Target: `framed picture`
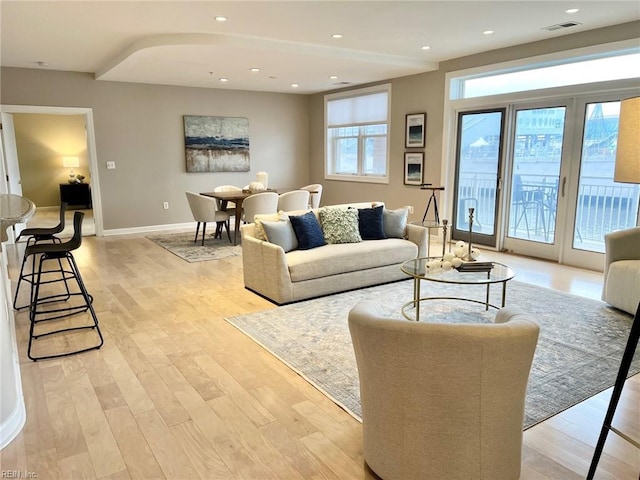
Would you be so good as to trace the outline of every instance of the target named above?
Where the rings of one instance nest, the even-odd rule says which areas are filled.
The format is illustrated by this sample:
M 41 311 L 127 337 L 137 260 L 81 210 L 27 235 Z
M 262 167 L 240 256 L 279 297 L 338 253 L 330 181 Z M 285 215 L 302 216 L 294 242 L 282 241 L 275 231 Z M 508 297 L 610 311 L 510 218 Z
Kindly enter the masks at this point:
M 405 148 L 421 148 L 425 146 L 426 115 L 425 113 L 406 114 L 406 129 Z
M 405 173 L 404 178 L 404 184 L 409 185 L 422 185 L 423 181 L 423 173 L 424 153 L 414 153 L 406 152 L 404 166 Z
M 187 172 L 246 172 L 250 171 L 249 140 L 249 122 L 247 118 L 233 117 L 198 116 L 184 115 L 184 128 Z

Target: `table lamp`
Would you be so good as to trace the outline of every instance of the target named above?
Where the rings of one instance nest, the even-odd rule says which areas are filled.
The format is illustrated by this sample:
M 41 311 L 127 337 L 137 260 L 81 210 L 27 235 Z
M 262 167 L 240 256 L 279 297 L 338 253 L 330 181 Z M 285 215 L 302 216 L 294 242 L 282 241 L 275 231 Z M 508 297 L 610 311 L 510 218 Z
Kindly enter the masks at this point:
M 63 166 L 70 169 L 68 183 L 76 183 L 76 175 L 73 169 L 79 167 L 79 156 L 63 156 Z

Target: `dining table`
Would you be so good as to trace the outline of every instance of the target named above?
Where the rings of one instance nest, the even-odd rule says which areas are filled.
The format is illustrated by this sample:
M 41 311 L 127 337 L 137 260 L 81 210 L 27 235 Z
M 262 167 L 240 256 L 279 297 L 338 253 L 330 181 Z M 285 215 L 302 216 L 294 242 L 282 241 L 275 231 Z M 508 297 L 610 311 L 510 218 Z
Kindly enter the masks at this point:
M 227 210 L 227 206 L 229 202 L 235 202 L 235 216 L 234 237 L 233 242 L 236 246 L 242 218 L 242 204 L 245 198 L 256 193 L 269 192 L 281 193 L 293 190 L 284 188 L 282 189 L 269 189 L 258 192 L 253 192 L 246 190 L 222 191 L 200 192 L 201 195 L 214 198 L 220 201 L 220 210 Z M 310 196 L 320 192 L 311 191 Z M 217 230 L 216 235 L 219 233 Z
M 242 204 L 244 199 L 253 194 L 258 192 L 252 192 L 245 190 L 234 190 L 236 191 L 201 192 L 201 195 L 214 198 L 220 201 L 220 210 L 226 210 L 229 202 L 235 202 L 235 218 L 234 235 L 233 242 L 236 246 L 242 218 Z M 269 189 L 268 191 L 272 191 L 277 193 L 277 191 Z M 218 233 L 216 230 L 216 236 Z

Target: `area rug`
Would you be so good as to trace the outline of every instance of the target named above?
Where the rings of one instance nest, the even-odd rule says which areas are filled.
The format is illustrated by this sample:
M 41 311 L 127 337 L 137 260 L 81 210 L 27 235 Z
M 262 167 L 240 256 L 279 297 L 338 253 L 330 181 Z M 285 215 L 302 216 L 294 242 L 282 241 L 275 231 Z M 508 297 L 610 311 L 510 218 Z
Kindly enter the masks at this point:
M 182 233 L 157 234 L 145 237 L 177 256 L 190 263 L 213 260 L 217 260 L 229 257 L 241 255 L 242 252 L 240 244 L 235 246 L 223 235 L 223 239 L 215 238 L 211 235 L 205 236 L 204 246 L 202 246 L 201 237 L 200 233 L 198 241 L 194 243 L 195 232 L 184 232 Z
M 633 320 L 631 315 L 621 313 L 601 302 L 511 280 L 508 284 L 507 305 L 517 305 L 531 315 L 540 326 L 540 336 L 533 363 L 526 398 L 525 429 L 530 427 L 608 388 L 613 386 Z M 396 283 L 348 292 L 226 319 L 298 373 L 357 419 L 361 419 L 358 374 L 347 322 L 348 312 L 358 301 L 366 299 L 380 302 L 389 317 L 401 318 L 400 306 L 412 297 L 412 281 L 401 281 Z M 482 306 L 465 302 L 443 300 L 430 303 L 426 321 L 491 322 L 496 310 L 485 312 Z M 455 286 L 423 282 L 423 295 L 460 296 Z M 471 287 L 478 291 L 464 291 L 467 298 L 483 299 L 484 287 Z M 640 350 L 634 359 L 629 375 L 640 372 Z M 493 288 L 491 303 L 499 304 L 500 298 L 493 298 L 494 292 L 499 295 L 500 288 Z

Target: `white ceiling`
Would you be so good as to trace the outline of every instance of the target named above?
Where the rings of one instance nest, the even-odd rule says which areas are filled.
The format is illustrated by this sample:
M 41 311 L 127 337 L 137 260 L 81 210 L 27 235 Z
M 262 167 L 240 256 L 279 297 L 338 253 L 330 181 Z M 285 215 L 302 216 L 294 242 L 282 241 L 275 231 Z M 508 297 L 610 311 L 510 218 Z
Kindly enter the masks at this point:
M 1 62 L 2 66 L 90 72 L 99 80 L 308 94 L 353 85 L 435 70 L 442 61 L 505 47 L 633 21 L 640 19 L 640 1 L 566 1 L 562 0 L 526 1 L 511 0 L 493 1 L 307 1 L 117 1 L 35 1 L 1 0 Z M 543 28 L 571 21 L 582 25 L 550 32 Z M 220 15 L 228 17 L 226 22 L 218 22 L 213 18 Z M 579 7 L 579 12 L 569 15 L 565 10 Z M 250 73 L 251 66 L 261 68 L 260 72 Z M 483 35 L 484 30 L 495 30 L 493 35 Z M 331 37 L 336 33 L 344 35 L 340 40 Z M 225 84 L 218 80 L 223 77 L 229 79 Z

